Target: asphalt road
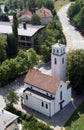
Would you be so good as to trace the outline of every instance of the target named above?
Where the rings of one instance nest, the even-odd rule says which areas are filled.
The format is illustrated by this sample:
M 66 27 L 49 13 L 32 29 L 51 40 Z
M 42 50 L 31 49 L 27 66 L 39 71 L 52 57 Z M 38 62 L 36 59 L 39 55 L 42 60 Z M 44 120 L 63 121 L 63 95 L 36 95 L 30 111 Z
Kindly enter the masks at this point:
M 68 5 L 67 5 L 62 8 L 61 9 L 58 13 L 59 18 L 62 24 L 63 30 L 64 33 L 67 41 L 67 45 L 66 49 L 67 51 L 75 49 L 84 49 L 84 39 L 81 35 L 75 28 L 74 26 L 70 24 L 69 19 L 67 17 L 67 11 L 70 5 L 69 3 Z

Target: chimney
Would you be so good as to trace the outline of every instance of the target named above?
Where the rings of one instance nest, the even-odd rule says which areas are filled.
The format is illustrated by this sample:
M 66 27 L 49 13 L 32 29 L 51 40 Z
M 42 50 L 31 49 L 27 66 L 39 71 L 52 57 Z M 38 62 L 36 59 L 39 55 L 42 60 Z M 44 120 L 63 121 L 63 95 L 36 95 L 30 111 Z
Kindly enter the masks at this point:
M 23 28 L 26 29 L 27 29 L 27 26 L 25 21 L 23 24 Z

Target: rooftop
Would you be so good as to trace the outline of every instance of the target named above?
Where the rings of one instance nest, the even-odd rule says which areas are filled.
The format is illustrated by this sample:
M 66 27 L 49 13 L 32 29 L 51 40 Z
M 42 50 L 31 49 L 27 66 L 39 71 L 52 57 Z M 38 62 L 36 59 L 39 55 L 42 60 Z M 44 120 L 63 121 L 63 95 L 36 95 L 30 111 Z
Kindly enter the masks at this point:
M 23 24 L 19 24 L 18 33 L 18 35 L 23 36 L 27 36 L 31 37 L 32 36 L 39 30 L 45 27 L 40 25 L 38 25 L 40 26 L 36 25 L 35 26 L 30 24 L 26 24 L 27 29 L 26 27 L 26 29 L 23 28 Z M 0 22 L 0 33 L 8 34 L 12 33 L 12 23 L 8 22 Z
M 3 130 L 14 121 L 18 118 L 18 116 L 9 112 L 5 110 L 0 110 L 0 130 Z
M 42 7 L 42 8 L 37 10 L 36 13 L 40 18 L 53 17 L 53 16 L 50 10 L 46 8 Z
M 60 84 L 61 80 L 49 75 L 45 74 L 42 73 L 33 69 L 30 69 L 27 74 L 24 81 L 26 83 L 34 86 L 35 87 L 39 88 L 47 92 L 49 92 L 53 94 L 55 94 Z
M 54 47 L 58 48 L 63 47 L 63 48 L 67 46 L 66 45 L 59 43 L 57 43 L 51 46 Z
M 32 11 L 31 13 L 28 9 L 24 9 L 20 11 L 20 12 L 21 17 L 23 15 L 27 15 L 31 17 L 32 15 Z

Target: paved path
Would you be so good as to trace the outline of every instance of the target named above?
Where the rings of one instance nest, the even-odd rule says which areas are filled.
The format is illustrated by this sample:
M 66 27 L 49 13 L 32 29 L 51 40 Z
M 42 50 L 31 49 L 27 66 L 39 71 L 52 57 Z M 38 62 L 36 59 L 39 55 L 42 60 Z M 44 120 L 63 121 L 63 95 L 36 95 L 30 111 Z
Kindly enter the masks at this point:
M 68 7 L 71 5 L 69 4 L 65 6 L 61 8 L 61 9 L 58 13 L 59 18 L 62 24 L 63 30 L 64 33 L 67 41 L 67 49 L 66 47 L 67 51 L 75 49 L 84 49 L 84 39 L 81 35 L 75 28 L 75 27 L 71 25 L 68 18 L 67 17 L 67 13 Z

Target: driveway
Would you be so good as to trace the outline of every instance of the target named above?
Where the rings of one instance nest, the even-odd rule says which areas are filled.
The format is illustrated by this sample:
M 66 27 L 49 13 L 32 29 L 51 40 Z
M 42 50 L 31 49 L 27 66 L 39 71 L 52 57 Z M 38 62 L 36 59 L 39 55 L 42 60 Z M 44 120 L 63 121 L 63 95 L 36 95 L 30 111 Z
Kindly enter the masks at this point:
M 71 25 L 68 18 L 67 17 L 67 11 L 70 5 L 71 4 L 69 4 L 65 6 L 61 8 L 61 9 L 58 13 L 59 18 L 62 24 L 64 34 L 66 38 L 67 42 L 67 49 L 66 47 L 67 51 L 75 49 L 84 49 L 84 39 L 81 35 L 75 28 L 75 27 Z

